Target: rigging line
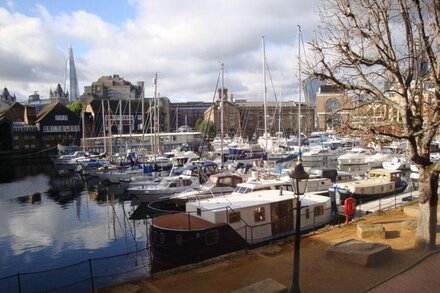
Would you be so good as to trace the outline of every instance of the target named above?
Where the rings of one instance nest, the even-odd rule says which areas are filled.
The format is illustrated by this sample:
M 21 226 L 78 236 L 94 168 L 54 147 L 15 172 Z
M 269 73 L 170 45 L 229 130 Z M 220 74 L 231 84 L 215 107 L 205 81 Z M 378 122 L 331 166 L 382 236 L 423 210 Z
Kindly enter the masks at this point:
M 276 110 L 278 107 L 278 101 L 277 96 L 274 85 L 270 69 L 267 59 L 267 57 L 266 56 L 266 61 L 265 59 L 268 75 L 269 73 L 269 77 L 273 92 L 276 104 Z M 273 114 L 271 128 L 271 130 L 273 130 L 275 118 L 277 111 L 275 110 Z M 280 112 L 280 109 L 279 110 Z
M 215 106 L 215 99 L 217 92 L 220 79 L 221 74 L 221 70 L 220 69 L 218 76 L 214 93 L 212 101 L 212 106 L 209 111 L 209 115 L 208 116 L 210 120 L 211 114 Z M 201 146 L 202 146 L 200 154 L 200 156 L 201 158 L 203 153 L 203 149 L 205 138 L 204 140 L 207 131 L 208 123 L 206 123 L 202 135 L 202 141 Z M 223 151 L 222 149 L 221 152 Z M 222 154 L 221 155 L 222 157 Z

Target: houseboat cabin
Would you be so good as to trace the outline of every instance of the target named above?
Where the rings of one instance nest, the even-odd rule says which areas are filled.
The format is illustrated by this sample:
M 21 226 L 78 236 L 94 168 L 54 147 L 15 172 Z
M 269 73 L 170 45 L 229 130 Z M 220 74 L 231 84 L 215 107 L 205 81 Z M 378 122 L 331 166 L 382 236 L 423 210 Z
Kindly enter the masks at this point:
M 153 256 L 153 271 L 161 270 L 184 264 L 192 263 L 241 249 L 273 239 L 284 237 L 295 233 L 294 226 L 296 199 L 293 192 L 282 190 L 263 190 L 251 192 L 244 195 L 239 194 L 212 198 L 186 204 L 186 212 L 166 215 L 153 219 L 151 229 L 151 241 Z M 301 197 L 302 210 L 301 215 L 301 231 L 309 230 L 327 224 L 331 219 L 331 205 L 329 197 L 307 193 Z
M 364 202 L 403 192 L 407 188 L 407 183 L 401 179 L 402 175 L 401 171 L 395 170 L 375 169 L 377 170 L 371 170 L 368 174 L 369 178 L 367 179 L 335 184 L 329 188 L 329 195 L 335 200 L 337 204 L 343 205 L 346 198 L 352 196 L 358 201 Z

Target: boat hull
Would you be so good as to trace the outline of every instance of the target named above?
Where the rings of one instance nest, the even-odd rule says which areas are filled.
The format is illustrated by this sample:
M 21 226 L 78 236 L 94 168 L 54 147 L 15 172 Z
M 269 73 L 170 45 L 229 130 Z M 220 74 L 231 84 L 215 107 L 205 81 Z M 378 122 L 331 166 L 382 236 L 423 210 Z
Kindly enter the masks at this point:
M 344 205 L 345 198 L 352 196 L 357 200 L 357 204 L 374 200 L 381 198 L 398 194 L 404 192 L 407 187 L 407 183 L 402 180 L 401 186 L 396 187 L 393 191 L 379 193 L 369 194 L 367 193 L 363 194 L 357 193 L 353 193 L 345 189 L 333 188 L 329 188 L 329 196 L 335 199 L 337 205 Z

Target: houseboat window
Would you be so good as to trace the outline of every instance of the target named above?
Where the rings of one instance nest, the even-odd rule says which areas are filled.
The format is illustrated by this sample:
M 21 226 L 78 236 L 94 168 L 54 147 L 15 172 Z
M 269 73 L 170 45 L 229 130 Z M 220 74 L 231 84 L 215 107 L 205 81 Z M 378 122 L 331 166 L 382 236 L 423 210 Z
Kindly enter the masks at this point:
M 201 210 L 200 208 L 197 208 L 197 215 L 200 216 L 201 216 L 202 211 Z
M 322 206 L 317 206 L 315 207 L 314 208 L 314 217 L 323 215 L 324 213 L 324 207 Z
M 177 234 L 176 237 L 176 245 L 181 246 L 183 242 L 183 239 L 181 234 Z
M 158 238 L 158 237 L 157 233 L 158 235 L 157 231 L 154 231 L 152 235 L 152 238 L 153 242 L 157 242 Z
M 265 221 L 265 208 L 263 207 L 259 207 L 254 210 L 254 216 L 255 222 Z
M 235 212 L 231 211 L 229 214 L 229 223 L 235 223 L 240 221 L 241 217 L 241 216 L 240 212 Z
M 306 219 L 309 219 L 310 215 L 310 214 L 308 207 L 305 211 L 305 215 Z
M 163 232 L 162 231 L 159 235 L 159 242 L 160 244 L 164 244 L 165 242 L 165 236 Z
M 218 243 L 219 239 L 218 231 L 216 230 L 212 231 L 210 231 L 205 234 L 205 244 L 208 245 L 213 245 Z

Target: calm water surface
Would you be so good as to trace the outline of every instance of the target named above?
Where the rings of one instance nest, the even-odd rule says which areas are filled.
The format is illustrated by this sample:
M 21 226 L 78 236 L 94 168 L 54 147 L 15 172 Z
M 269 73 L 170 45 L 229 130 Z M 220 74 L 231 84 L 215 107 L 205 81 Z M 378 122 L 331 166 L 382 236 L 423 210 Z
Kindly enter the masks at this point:
M 92 258 L 119 254 L 145 248 L 146 244 L 146 220 L 130 220 L 129 217 L 135 208 L 130 201 L 124 201 L 120 200 L 121 191 L 118 186 L 104 186 L 92 181 L 84 182 L 72 174 L 61 176 L 51 163 L 45 164 L 33 164 L 18 166 L 0 166 L 0 240 L 0 278 L 9 275 L 43 270 L 60 267 Z

